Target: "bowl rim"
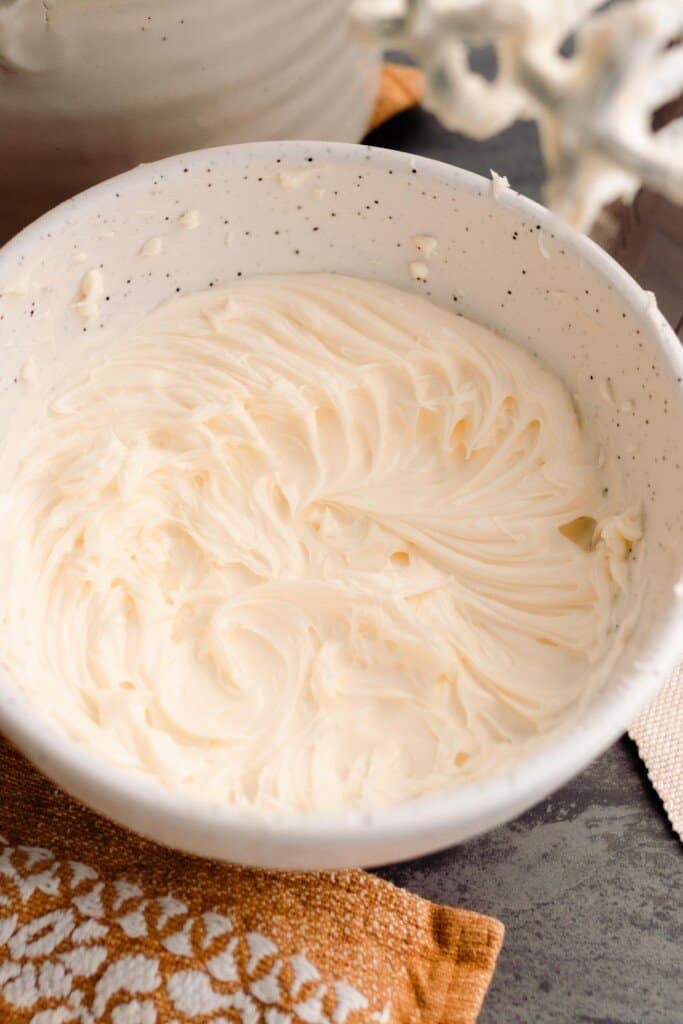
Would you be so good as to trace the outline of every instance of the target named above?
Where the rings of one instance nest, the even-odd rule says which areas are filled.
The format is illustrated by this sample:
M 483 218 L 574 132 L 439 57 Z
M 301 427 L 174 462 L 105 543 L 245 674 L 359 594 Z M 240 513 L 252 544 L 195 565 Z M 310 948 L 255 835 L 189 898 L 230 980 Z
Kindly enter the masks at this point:
M 35 717 L 4 671 L 0 673 L 0 725 L 10 741 L 65 788 L 76 790 L 62 780 L 86 777 L 120 806 L 129 801 L 152 819 L 163 817 L 169 826 L 218 839 L 239 833 L 256 841 L 277 839 L 289 846 L 294 843 L 356 844 L 361 862 L 364 848 L 382 841 L 404 839 L 450 827 L 470 837 L 523 811 L 570 779 L 614 742 L 627 728 L 663 684 L 683 654 L 683 585 L 673 587 L 671 605 L 648 637 L 648 657 L 639 659 L 622 685 L 595 696 L 589 718 L 582 716 L 553 740 L 492 775 L 404 802 L 372 809 L 324 813 L 265 811 L 206 801 L 200 797 L 166 790 L 158 781 L 116 767 L 86 751 L 46 720 Z M 370 161 L 384 169 L 415 171 L 427 178 L 481 196 L 492 187 L 489 178 L 427 157 L 359 144 L 288 140 L 220 146 L 178 154 L 139 166 L 85 190 L 44 214 L 0 248 L 0 276 L 16 268 L 30 249 L 82 211 L 114 198 L 114 194 L 150 182 L 158 173 L 181 176 L 183 168 L 248 157 L 265 164 L 286 157 L 296 162 L 309 156 L 334 163 Z M 648 318 L 651 334 L 672 377 L 683 377 L 683 348 L 663 316 L 652 317 L 647 294 L 610 255 L 541 205 L 509 188 L 495 200 L 510 212 L 533 219 L 612 285 L 615 292 L 633 312 Z M 176 845 L 199 852 L 197 844 L 181 838 Z M 679 404 L 683 418 L 683 387 Z

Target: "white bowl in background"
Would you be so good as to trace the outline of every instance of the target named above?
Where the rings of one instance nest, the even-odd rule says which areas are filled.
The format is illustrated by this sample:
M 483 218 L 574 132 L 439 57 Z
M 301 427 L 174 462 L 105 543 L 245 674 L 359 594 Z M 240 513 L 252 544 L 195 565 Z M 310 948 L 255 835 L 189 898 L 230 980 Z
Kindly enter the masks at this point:
M 311 138 L 355 142 L 365 133 L 377 93 L 379 54 L 353 41 L 348 26 L 349 0 L 131 0 L 99 0 L 94 5 L 77 0 L 1 0 L 0 5 L 0 195 L 12 198 L 0 208 L 0 240 L 73 193 L 140 163 L 187 150 L 253 140 Z
M 499 775 L 398 806 L 331 816 L 263 815 L 226 806 L 208 805 L 120 771 L 88 755 L 28 709 L 16 684 L 0 677 L 0 728 L 40 769 L 75 796 L 107 816 L 162 843 L 202 855 L 266 867 L 307 869 L 376 864 L 411 857 L 467 839 L 516 815 L 565 782 L 618 737 L 653 695 L 682 652 L 683 618 L 680 581 L 683 574 L 683 356 L 676 338 L 645 293 L 604 252 L 535 204 L 510 190 L 494 195 L 489 181 L 457 168 L 403 154 L 344 144 L 276 142 L 201 151 L 140 167 L 75 197 L 28 227 L 0 252 L 0 431 L 13 419 L 24 394 L 20 368 L 32 354 L 46 381 L 56 381 L 94 334 L 125 327 L 176 293 L 259 273 L 328 270 L 369 277 L 431 295 L 434 301 L 469 315 L 538 353 L 568 383 L 592 432 L 621 456 L 628 499 L 643 505 L 645 517 L 644 598 L 636 626 L 608 681 L 574 726 Z M 100 268 L 105 282 L 99 316 L 84 333 L 73 308 L 82 274 L 91 267 Z M 426 284 L 415 282 L 408 272 L 415 234 L 437 235 L 439 247 Z M 163 252 L 150 258 L 139 255 L 141 245 L 154 236 L 164 237 Z M 177 220 L 187 209 L 197 209 L 200 225 L 189 232 Z

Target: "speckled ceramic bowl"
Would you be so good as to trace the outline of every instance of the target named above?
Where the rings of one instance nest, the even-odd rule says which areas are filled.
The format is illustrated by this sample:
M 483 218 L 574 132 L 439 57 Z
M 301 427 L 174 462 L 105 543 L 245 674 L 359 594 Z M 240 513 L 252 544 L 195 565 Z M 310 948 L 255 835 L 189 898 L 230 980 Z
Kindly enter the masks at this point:
M 21 365 L 33 354 L 45 380 L 56 379 L 76 352 L 100 332 L 128 324 L 174 294 L 255 273 L 330 270 L 376 278 L 430 295 L 434 300 L 480 320 L 540 354 L 575 391 L 592 430 L 621 457 L 630 499 L 644 505 L 646 529 L 644 560 L 645 599 L 635 628 L 609 680 L 575 726 L 501 775 L 381 811 L 324 817 L 263 817 L 178 796 L 113 769 L 81 751 L 26 709 L 19 690 L 6 678 L 0 679 L 0 729 L 48 775 L 100 812 L 163 843 L 205 855 L 275 868 L 316 868 L 376 864 L 421 854 L 466 839 L 518 814 L 575 774 L 617 737 L 652 696 L 681 653 L 683 629 L 680 580 L 683 566 L 683 356 L 674 335 L 638 286 L 602 251 L 511 190 L 493 196 L 490 182 L 456 168 L 410 156 L 356 146 L 319 143 L 270 143 L 204 151 L 141 167 L 78 196 L 30 226 L 0 253 L 1 430 L 14 416 L 22 395 Z M 101 268 L 105 285 L 98 317 L 84 330 L 72 308 L 84 270 Z M 408 271 L 414 234 L 437 235 L 440 244 L 427 283 L 415 282 Z M 198 227 L 189 231 L 177 222 L 185 210 L 198 210 Z M 160 254 L 140 256 L 145 241 L 164 238 Z

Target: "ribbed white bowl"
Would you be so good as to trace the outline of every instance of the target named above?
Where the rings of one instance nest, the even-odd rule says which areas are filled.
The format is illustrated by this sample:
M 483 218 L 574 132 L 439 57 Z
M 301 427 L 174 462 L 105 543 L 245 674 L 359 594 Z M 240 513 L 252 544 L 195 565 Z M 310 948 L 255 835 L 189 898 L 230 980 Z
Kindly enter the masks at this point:
M 89 185 L 141 163 L 191 149 L 250 140 L 304 138 L 356 141 L 364 134 L 376 95 L 378 66 L 376 56 L 357 47 L 348 36 L 348 0 L 99 0 L 5 0 L 0 8 L 0 240 L 53 205 Z

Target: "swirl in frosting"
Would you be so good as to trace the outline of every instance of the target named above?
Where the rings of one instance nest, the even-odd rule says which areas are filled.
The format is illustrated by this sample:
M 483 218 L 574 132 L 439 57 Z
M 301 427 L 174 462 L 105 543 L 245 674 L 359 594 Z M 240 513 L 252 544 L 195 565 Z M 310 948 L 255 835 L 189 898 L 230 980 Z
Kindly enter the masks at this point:
M 612 506 L 570 396 L 558 378 L 525 350 L 421 298 L 379 283 L 332 275 L 295 275 L 255 279 L 177 299 L 150 316 L 85 377 L 63 392 L 34 432 L 3 500 L 6 562 L 0 582 L 2 659 L 33 705 L 79 743 L 109 762 L 210 800 L 286 811 L 328 811 L 393 803 L 494 771 L 565 720 L 612 643 L 621 593 L 629 584 L 629 555 L 640 534 L 637 516 Z

